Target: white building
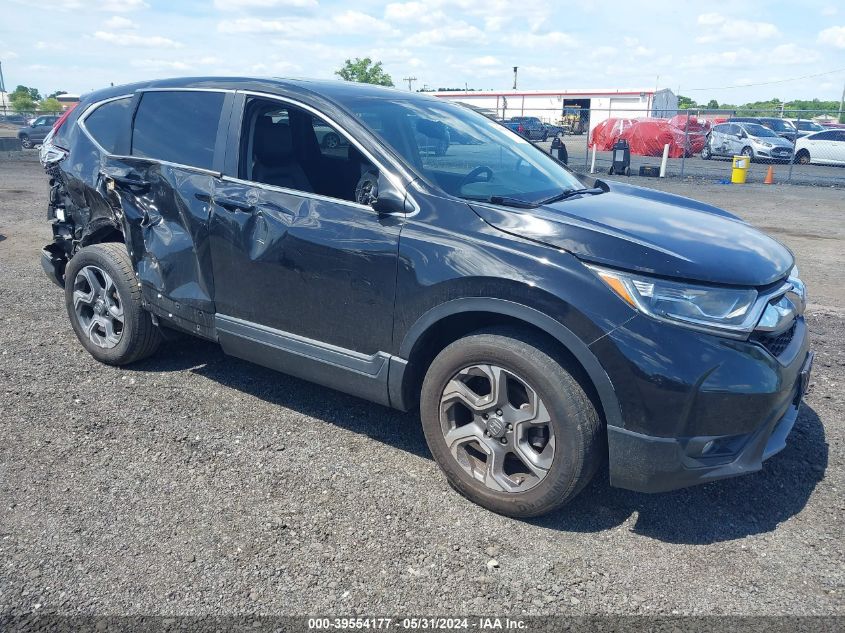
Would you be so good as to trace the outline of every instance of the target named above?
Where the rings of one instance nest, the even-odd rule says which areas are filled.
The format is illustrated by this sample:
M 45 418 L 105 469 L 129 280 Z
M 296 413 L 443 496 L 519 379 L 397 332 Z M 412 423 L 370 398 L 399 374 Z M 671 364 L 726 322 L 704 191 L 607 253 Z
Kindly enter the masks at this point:
M 600 122 L 610 117 L 625 118 L 634 118 L 650 116 L 671 117 L 677 113 L 678 99 L 670 90 L 639 89 L 563 89 L 559 90 L 507 91 L 453 91 L 432 93 L 437 97 L 462 102 L 495 114 L 500 118 L 508 118 L 516 116 L 535 116 L 546 122 L 557 123 L 567 107 L 570 114 L 578 107 L 583 112 L 589 111 L 589 130 Z

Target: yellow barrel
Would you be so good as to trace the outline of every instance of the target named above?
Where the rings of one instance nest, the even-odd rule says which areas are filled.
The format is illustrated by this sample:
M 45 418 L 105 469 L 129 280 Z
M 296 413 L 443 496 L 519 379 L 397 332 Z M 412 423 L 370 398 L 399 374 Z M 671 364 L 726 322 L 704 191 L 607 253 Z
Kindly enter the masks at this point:
M 750 158 L 743 155 L 733 156 L 731 182 L 734 184 L 745 184 L 747 175 L 747 171 L 749 166 Z

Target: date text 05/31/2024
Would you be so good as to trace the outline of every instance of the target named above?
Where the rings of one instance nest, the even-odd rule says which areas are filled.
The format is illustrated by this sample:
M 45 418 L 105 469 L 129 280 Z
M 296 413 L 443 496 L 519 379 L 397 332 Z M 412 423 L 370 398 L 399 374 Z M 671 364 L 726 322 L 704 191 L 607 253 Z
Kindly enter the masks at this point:
M 359 630 L 374 629 L 391 630 L 478 630 L 482 631 L 505 630 L 526 630 L 526 622 L 519 619 L 492 617 L 478 617 L 474 618 L 460 617 L 455 618 L 445 617 L 413 617 L 401 618 L 379 617 L 338 617 L 334 618 L 308 618 L 308 630 Z

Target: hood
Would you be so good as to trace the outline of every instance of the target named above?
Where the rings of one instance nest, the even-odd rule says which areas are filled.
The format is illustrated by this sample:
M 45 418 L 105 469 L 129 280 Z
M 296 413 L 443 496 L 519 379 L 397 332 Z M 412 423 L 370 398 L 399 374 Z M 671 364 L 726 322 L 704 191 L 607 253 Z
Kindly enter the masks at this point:
M 572 198 L 534 209 L 503 208 L 472 203 L 473 210 L 488 223 L 505 232 L 563 249 L 584 260 L 617 268 L 668 277 L 739 286 L 765 286 L 785 276 L 794 263 L 793 255 L 785 246 L 725 211 L 690 199 L 649 189 L 611 182 L 607 193 Z

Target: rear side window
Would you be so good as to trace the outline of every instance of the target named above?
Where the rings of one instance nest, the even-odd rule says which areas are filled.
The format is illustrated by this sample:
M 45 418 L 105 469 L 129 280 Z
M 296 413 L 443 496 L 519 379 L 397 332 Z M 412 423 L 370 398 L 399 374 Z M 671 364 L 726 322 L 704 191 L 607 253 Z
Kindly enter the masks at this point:
M 108 102 L 100 106 L 84 119 L 84 126 L 99 145 L 112 154 L 116 153 L 119 140 L 128 129 L 131 97 L 127 97 Z
M 150 158 L 207 169 L 212 169 L 215 143 L 225 94 L 218 92 L 192 91 L 151 91 L 143 94 L 134 120 L 131 155 Z

